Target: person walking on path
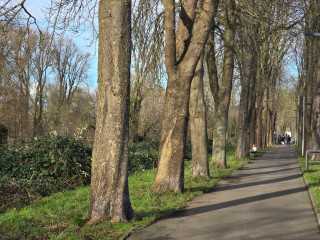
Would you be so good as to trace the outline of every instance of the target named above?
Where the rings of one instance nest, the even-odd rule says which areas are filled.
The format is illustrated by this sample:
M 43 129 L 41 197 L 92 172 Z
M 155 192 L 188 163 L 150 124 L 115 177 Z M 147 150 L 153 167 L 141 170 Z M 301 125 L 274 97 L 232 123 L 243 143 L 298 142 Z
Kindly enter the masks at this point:
M 290 146 L 291 138 L 291 136 L 289 135 L 287 135 L 287 146 Z
M 149 226 L 131 234 L 127 239 L 131 240 L 156 239 L 174 239 L 205 240 L 209 239 L 226 240 L 270 239 L 279 240 L 320 240 L 319 227 L 301 172 L 294 149 L 285 147 L 281 145 L 277 145 L 268 151 L 240 169 L 233 172 L 227 179 L 223 180 L 210 192 L 194 199 L 182 210 Z

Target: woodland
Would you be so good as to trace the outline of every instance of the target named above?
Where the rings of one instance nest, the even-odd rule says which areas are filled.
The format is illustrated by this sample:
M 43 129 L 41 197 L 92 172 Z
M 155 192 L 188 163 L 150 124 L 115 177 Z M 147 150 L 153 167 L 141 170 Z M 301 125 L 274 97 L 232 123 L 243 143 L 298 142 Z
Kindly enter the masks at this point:
M 220 169 L 227 169 L 229 165 L 227 158 L 228 146 L 234 145 L 234 155 L 238 160 L 249 157 L 253 143 L 260 150 L 277 143 L 277 137 L 290 133 L 293 142 L 303 151 L 320 148 L 320 38 L 313 34 L 320 32 L 320 0 L 180 0 L 77 0 L 73 1 L 57 0 L 48 0 L 48 5 L 42 9 L 46 21 L 39 20 L 25 4 L 30 0 L 5 0 L 0 2 L 0 172 L 1 176 L 0 187 L 2 209 L 7 201 L 29 203 L 30 199 L 90 184 L 90 203 L 88 209 L 88 223 L 92 224 L 103 219 L 113 222 L 126 222 L 138 219 L 130 201 L 128 181 L 129 173 L 153 168 L 157 169 L 149 191 L 181 193 L 185 190 L 185 165 L 190 163 L 192 167 L 192 178 L 204 181 L 213 177 L 208 167 L 215 166 Z M 96 47 L 96 52 L 89 52 L 88 48 L 80 47 L 76 40 L 84 31 L 91 31 L 89 43 Z M 92 70 L 92 62 L 97 54 L 98 68 Z M 92 77 L 91 71 L 97 71 L 96 78 Z

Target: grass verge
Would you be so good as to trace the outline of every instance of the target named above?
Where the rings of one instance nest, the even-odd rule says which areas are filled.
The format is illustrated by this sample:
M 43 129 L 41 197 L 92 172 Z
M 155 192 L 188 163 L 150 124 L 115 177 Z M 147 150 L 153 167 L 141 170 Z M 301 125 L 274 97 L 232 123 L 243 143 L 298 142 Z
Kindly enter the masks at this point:
M 301 156 L 301 150 L 295 145 L 294 145 L 300 165 L 302 171 L 306 182 L 308 186 L 315 209 L 319 216 L 320 216 L 320 162 L 316 161 L 309 161 L 309 168 L 310 169 L 306 170 L 306 160 L 305 156 Z M 311 153 L 309 157 L 313 156 L 311 155 Z
M 19 210 L 11 209 L 5 213 L 0 215 L 0 239 L 78 239 L 120 239 L 124 234 L 130 230 L 146 226 L 158 219 L 167 216 L 184 207 L 186 203 L 195 197 L 209 191 L 220 180 L 228 176 L 233 170 L 241 168 L 245 164 L 267 149 L 247 159 L 237 159 L 233 156 L 235 152 L 228 152 L 227 159 L 229 169 L 221 169 L 214 167 L 210 167 L 211 179 L 192 179 L 192 162 L 186 162 L 185 167 L 185 193 L 174 193 L 170 192 L 163 194 L 150 191 L 150 187 L 154 179 L 156 170 L 148 170 L 135 173 L 129 176 L 130 199 L 135 212 L 140 220 L 135 222 L 125 223 L 113 223 L 106 221 L 101 221 L 90 226 L 85 224 L 88 217 L 89 197 L 90 187 L 84 187 L 71 191 L 57 193 L 36 202 Z

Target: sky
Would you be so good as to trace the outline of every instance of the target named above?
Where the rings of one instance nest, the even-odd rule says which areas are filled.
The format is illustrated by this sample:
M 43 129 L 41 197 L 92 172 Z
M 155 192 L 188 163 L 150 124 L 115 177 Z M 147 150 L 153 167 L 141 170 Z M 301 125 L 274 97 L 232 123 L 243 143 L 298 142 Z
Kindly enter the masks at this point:
M 69 37 L 73 39 L 73 40 L 84 53 L 90 52 L 91 56 L 91 64 L 89 72 L 89 78 L 93 88 L 97 88 L 97 70 L 98 62 L 97 49 L 96 45 L 88 46 L 90 43 L 89 39 L 91 38 L 91 32 L 89 31 L 85 31 L 87 32 L 82 32 L 81 35 L 77 35 L 73 34 L 70 32 L 67 33 L 67 37 Z M 42 11 L 44 8 L 50 6 L 50 4 L 51 0 L 27 0 L 25 4 L 25 8 L 37 19 L 37 22 L 39 26 L 45 29 L 47 25 L 46 21 L 44 19 L 44 15 Z

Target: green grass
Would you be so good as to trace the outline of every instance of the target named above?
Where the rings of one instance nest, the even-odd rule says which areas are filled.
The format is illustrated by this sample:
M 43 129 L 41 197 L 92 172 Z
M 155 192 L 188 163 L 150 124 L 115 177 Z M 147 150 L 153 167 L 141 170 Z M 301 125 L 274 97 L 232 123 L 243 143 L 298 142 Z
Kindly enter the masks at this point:
M 306 167 L 306 158 L 301 156 L 301 152 L 299 148 L 295 145 L 295 149 L 297 153 L 298 158 L 302 172 L 310 190 L 315 207 L 317 212 L 320 213 L 320 162 L 316 161 L 311 161 L 309 160 L 309 170 L 306 170 L 305 165 Z M 310 153 L 309 159 L 312 155 Z
M 162 194 L 150 191 L 150 187 L 154 179 L 156 170 L 148 170 L 132 174 L 129 178 L 130 199 L 133 207 L 140 220 L 135 222 L 125 223 L 112 223 L 107 221 L 101 221 L 90 226 L 85 224 L 88 217 L 89 197 L 90 187 L 84 187 L 76 190 L 58 193 L 37 201 L 30 205 L 19 210 L 11 209 L 0 216 L 0 239 L 89 239 L 118 239 L 131 229 L 145 226 L 164 216 L 167 216 L 184 207 L 186 203 L 195 197 L 209 191 L 218 181 L 227 176 L 234 170 L 240 168 L 245 164 L 249 162 L 253 157 L 242 160 L 233 157 L 234 152 L 229 152 L 227 158 L 229 169 L 219 169 L 215 167 L 210 167 L 211 178 L 206 180 L 202 179 L 193 179 L 191 171 L 192 163 L 186 161 L 185 172 L 185 193 L 175 193 L 169 192 Z

